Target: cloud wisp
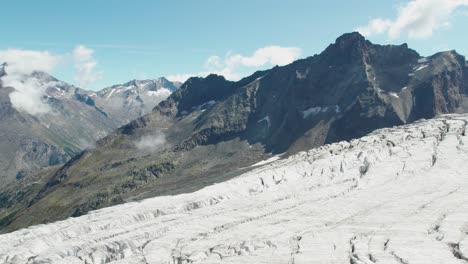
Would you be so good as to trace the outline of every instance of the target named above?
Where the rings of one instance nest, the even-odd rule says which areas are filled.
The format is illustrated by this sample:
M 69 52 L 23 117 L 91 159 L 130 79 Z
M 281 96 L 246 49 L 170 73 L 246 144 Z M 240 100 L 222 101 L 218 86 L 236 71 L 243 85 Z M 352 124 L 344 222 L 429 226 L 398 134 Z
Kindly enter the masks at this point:
M 47 88 L 57 85 L 56 81 L 40 77 L 32 73 L 39 72 L 51 73 L 59 66 L 66 66 L 72 64 L 76 67 L 76 74 L 75 79 L 79 85 L 88 85 L 100 78 L 102 73 L 95 71 L 97 63 L 93 56 L 94 51 L 84 46 L 77 46 L 71 54 L 54 54 L 47 51 L 41 51 L 14 49 L 0 50 L 0 62 L 7 62 L 5 69 L 6 75 L 1 78 L 2 85 L 12 87 L 16 90 L 9 94 L 12 106 L 19 111 L 24 111 L 32 115 L 36 115 L 48 113 L 52 110 L 44 99 Z
M 139 151 L 148 152 L 153 153 L 163 149 L 166 143 L 166 138 L 164 133 L 160 131 L 158 131 L 155 133 L 150 135 L 146 135 L 142 136 L 139 140 L 135 142 L 135 145 Z
M 468 6 L 468 0 L 411 0 L 406 4 L 399 8 L 397 17 L 394 20 L 390 19 L 378 18 L 370 20 L 367 25 L 362 26 L 355 28 L 355 30 L 366 36 L 382 34 L 386 34 L 390 40 L 397 39 L 404 35 L 410 38 L 427 38 L 432 36 L 438 29 L 449 27 L 455 11 L 459 8 Z
M 29 114 L 36 115 L 50 112 L 51 108 L 43 101 L 43 97 L 47 88 L 57 83 L 54 81 L 41 80 L 32 75 L 35 71 L 50 72 L 60 64 L 64 62 L 64 57 L 50 53 L 46 51 L 34 51 L 14 49 L 0 51 L 0 60 L 7 62 L 7 65 L 5 69 L 6 75 L 1 78 L 3 85 L 16 88 L 9 96 L 13 107 L 18 110 L 28 112 Z
M 225 58 L 216 55 L 210 56 L 206 61 L 204 66 L 205 70 L 197 73 L 187 74 L 177 74 L 168 76 L 168 79 L 172 81 L 178 81 L 183 82 L 192 76 L 200 76 L 204 77 L 212 73 L 222 75 L 227 79 L 232 80 L 239 80 L 242 76 L 243 71 L 248 70 L 255 70 L 265 66 L 272 66 L 277 65 L 282 66 L 290 63 L 299 58 L 302 52 L 300 48 L 294 47 L 268 46 L 256 50 L 251 56 L 246 56 L 239 54 L 232 54 L 232 52 L 228 52 L 224 57 Z
M 73 57 L 74 65 L 76 70 L 76 74 L 74 79 L 80 87 L 86 87 L 91 84 L 102 78 L 102 73 L 95 70 L 96 66 L 97 66 L 97 62 L 93 56 L 94 50 L 93 50 L 82 45 L 78 45 L 73 51 Z

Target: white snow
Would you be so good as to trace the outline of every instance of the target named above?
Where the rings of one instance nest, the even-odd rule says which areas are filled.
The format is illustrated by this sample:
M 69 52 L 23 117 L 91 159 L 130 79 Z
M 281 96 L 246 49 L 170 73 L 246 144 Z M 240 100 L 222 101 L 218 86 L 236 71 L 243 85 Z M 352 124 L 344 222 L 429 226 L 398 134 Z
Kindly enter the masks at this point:
M 414 72 L 419 71 L 429 66 L 430 65 L 425 64 L 423 65 L 418 66 L 415 70 L 416 71 Z
M 334 108 L 336 113 L 340 112 L 340 109 L 338 105 L 333 105 L 335 106 L 326 106 L 322 107 L 316 106 L 318 107 L 312 107 L 303 111 L 302 110 L 303 118 L 303 119 L 307 119 L 308 117 L 312 115 L 316 115 L 322 112 L 323 113 L 328 111 L 330 107 L 331 108 Z
M 299 72 L 301 71 L 296 70 L 296 78 L 301 80 L 306 79 L 308 75 L 310 70 L 309 69 L 308 67 L 304 73 Z
M 388 94 L 396 98 L 399 98 L 399 95 L 397 93 L 391 92 Z
M 113 88 L 106 98 L 107 99 L 109 99 L 115 91 Z
M 193 110 L 198 110 L 208 107 L 212 106 L 216 104 L 216 101 L 212 100 L 209 101 L 204 103 L 200 105 L 192 107 Z
M 266 116 L 261 119 L 256 122 L 258 123 L 262 123 L 260 122 L 266 121 L 267 123 L 267 127 L 270 128 L 271 124 L 269 116 Z
M 339 105 L 335 105 L 335 111 L 336 113 L 340 113 L 341 111 L 341 109 Z
M 305 119 L 309 117 L 311 115 L 316 115 L 322 111 L 322 108 L 320 107 L 312 107 L 308 109 L 307 109 L 303 111 L 302 110 L 303 116 L 304 120 Z
M 138 202 L 124 204 L 92 212 L 87 215 L 50 224 L 36 226 L 0 236 L 0 263 L 266 263 L 383 263 L 408 264 L 431 263 L 462 264 L 468 256 L 468 176 L 468 139 L 465 133 L 468 115 L 451 115 L 399 127 L 379 130 L 366 137 L 316 148 L 253 170 L 229 181 L 213 185 L 193 193 L 153 198 Z
M 401 91 L 403 91 L 407 89 L 407 86 L 406 86 L 402 88 Z
M 263 160 L 252 165 L 251 166 L 251 167 L 264 165 L 278 160 L 281 158 L 281 155 L 276 155 L 266 160 Z
M 425 63 L 429 60 L 426 58 L 420 58 L 422 59 L 418 59 L 418 63 Z

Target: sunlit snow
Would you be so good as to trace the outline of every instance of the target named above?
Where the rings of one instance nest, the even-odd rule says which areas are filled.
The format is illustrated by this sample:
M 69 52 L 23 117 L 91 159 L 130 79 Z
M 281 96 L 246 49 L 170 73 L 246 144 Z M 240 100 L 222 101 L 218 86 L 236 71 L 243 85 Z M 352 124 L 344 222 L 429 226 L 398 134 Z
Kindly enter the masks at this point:
M 328 145 L 273 162 L 226 182 L 213 185 L 193 193 L 153 198 L 103 209 L 84 216 L 50 224 L 37 226 L 0 236 L 0 262 L 11 263 L 296 263 L 433 263 L 462 264 L 468 257 L 468 176 L 468 139 L 465 133 L 468 119 L 468 115 L 451 115 L 395 128 L 382 129 L 360 139 Z

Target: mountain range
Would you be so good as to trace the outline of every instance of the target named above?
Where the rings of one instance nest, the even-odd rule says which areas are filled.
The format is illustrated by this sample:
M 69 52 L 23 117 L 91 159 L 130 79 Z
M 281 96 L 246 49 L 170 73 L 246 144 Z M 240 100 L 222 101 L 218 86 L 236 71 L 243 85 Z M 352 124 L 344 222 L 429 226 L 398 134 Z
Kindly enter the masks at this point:
M 462 113 L 468 111 L 468 64 L 463 56 L 453 51 L 440 52 L 424 58 L 406 45 L 380 45 L 371 43 L 358 33 L 348 33 L 341 36 L 321 53 L 283 66 L 257 72 L 238 81 L 229 81 L 219 75 L 210 75 L 205 78 L 194 77 L 189 79 L 149 113 L 119 128 L 96 142 L 95 146 L 75 156 L 62 166 L 53 167 L 5 186 L 0 195 L 1 218 L 0 223 L 5 231 L 82 215 L 96 209 L 156 196 L 173 195 L 196 191 L 210 185 L 228 180 L 254 169 L 263 160 L 283 158 L 326 144 L 359 138 L 379 128 L 402 125 L 448 113 Z M 116 92 L 103 92 L 111 98 Z
M 35 84 L 46 87 L 43 95 L 39 98 L 40 102 L 33 106 L 32 111 L 40 103 L 49 109 L 43 113 L 29 112 L 15 105 L 13 94 L 18 92 L 15 87 L 4 86 L 0 83 L 0 146 L 0 184 L 10 183 L 29 175 L 45 167 L 63 164 L 86 148 L 92 147 L 95 141 L 105 136 L 110 132 L 134 119 L 146 114 L 158 103 L 167 97 L 179 84 L 170 82 L 163 78 L 155 80 L 133 81 L 122 85 L 110 87 L 96 92 L 81 89 L 58 80 L 46 73 L 40 72 L 35 72 L 29 75 L 22 76 L 21 83 L 27 84 Z M 0 78 L 8 76 L 8 67 L 5 63 L 0 69 Z

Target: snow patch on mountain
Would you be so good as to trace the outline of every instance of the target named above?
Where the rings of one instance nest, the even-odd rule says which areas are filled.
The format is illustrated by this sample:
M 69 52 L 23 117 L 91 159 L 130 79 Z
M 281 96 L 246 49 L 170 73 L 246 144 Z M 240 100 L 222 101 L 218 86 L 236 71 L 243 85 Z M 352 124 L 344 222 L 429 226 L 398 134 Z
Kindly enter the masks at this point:
M 257 123 L 261 123 L 261 122 L 265 121 L 267 122 L 267 126 L 269 129 L 271 125 L 271 121 L 269 116 L 266 116 L 261 119 L 257 121 Z
M 204 103 L 203 104 L 192 107 L 192 110 L 198 110 L 205 109 L 212 106 L 216 104 L 216 101 L 212 100 L 209 101 Z
M 418 58 L 418 63 L 422 63 L 420 64 L 425 63 L 429 60 L 428 59 L 424 57 L 419 59 Z
M 303 111 L 302 110 L 303 119 L 307 119 L 308 117 L 312 115 L 316 115 L 320 113 L 324 113 L 328 111 L 330 109 L 334 109 L 335 113 L 340 113 L 341 111 L 340 106 L 338 105 L 334 105 L 330 106 L 326 106 L 322 107 L 318 106 L 309 108 Z
M 414 71 L 416 72 L 428 67 L 430 65 L 425 64 L 424 65 L 420 65 L 417 67 L 416 67 Z
M 115 91 L 113 88 L 107 96 L 106 99 L 109 99 Z
M 263 160 L 252 165 L 250 166 L 252 167 L 256 166 L 260 166 L 271 163 L 280 159 L 281 157 L 281 155 L 276 155 L 268 159 L 264 160 Z
M 303 111 L 302 110 L 303 116 L 304 120 L 305 119 L 309 117 L 311 115 L 316 115 L 322 111 L 322 108 L 320 107 L 312 107 L 308 109 L 307 109 Z

